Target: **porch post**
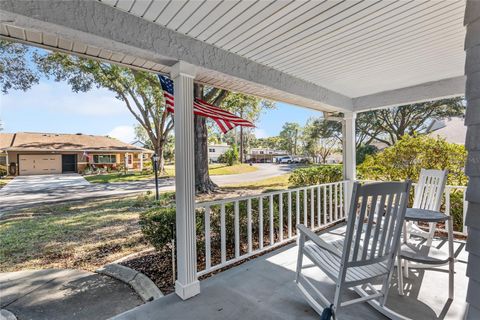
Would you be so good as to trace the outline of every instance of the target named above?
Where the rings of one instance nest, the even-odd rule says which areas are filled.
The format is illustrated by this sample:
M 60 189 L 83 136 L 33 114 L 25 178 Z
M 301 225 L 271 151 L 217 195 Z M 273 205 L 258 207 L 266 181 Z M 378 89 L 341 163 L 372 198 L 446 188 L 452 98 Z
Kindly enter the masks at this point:
M 143 155 L 145 154 L 141 153 L 139 155 L 140 167 L 140 171 L 143 171 Z
M 466 60 L 465 73 L 467 78 L 465 96 L 467 103 L 465 122 L 468 128 L 465 146 L 468 152 L 466 167 L 465 171 L 469 178 L 468 187 L 466 193 L 466 199 L 468 202 L 468 206 L 465 223 L 467 227 L 468 235 L 466 249 L 469 254 L 467 269 L 466 273 L 469 278 L 469 282 L 466 299 L 469 305 L 465 319 L 480 319 L 480 1 L 476 0 L 467 0 L 465 16 L 464 22 L 466 27 L 466 37 L 465 42 Z
M 197 278 L 196 245 L 195 214 L 195 191 L 194 186 L 195 182 L 194 167 L 194 120 L 193 107 L 195 67 L 187 63 L 180 61 L 172 67 L 171 74 L 174 84 L 174 91 L 175 111 L 174 115 L 175 149 L 175 158 L 176 212 L 177 267 L 178 276 L 175 285 L 175 293 L 184 300 L 194 296 L 200 293 L 200 285 Z
M 346 190 L 345 191 L 345 201 L 346 207 L 348 210 L 350 203 L 350 199 L 354 181 L 356 180 L 356 138 L 355 134 L 356 130 L 355 125 L 356 117 L 356 113 L 352 112 L 346 112 L 343 119 L 342 124 L 343 162 L 343 172 L 344 180 L 348 181 Z

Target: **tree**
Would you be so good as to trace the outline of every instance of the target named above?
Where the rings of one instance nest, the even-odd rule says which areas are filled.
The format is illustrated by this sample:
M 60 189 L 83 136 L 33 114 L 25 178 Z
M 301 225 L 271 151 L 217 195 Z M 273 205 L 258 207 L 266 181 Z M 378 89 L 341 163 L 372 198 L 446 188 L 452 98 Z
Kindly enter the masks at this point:
M 208 168 L 208 134 L 207 119 L 201 116 L 195 115 L 194 120 L 195 155 L 195 187 L 197 193 L 209 193 L 215 191 L 218 186 L 210 179 Z M 229 95 L 228 91 L 210 87 L 205 89 L 203 85 L 199 84 L 194 84 L 194 96 L 212 104 L 218 107 L 222 101 Z
M 262 111 L 275 108 L 275 104 L 271 101 L 252 96 L 239 93 L 230 93 L 221 104 L 222 108 L 231 112 L 242 118 L 250 121 L 254 124 L 258 120 Z M 241 127 L 239 128 L 240 152 L 239 150 L 240 158 L 240 162 L 244 163 L 244 158 L 246 153 L 245 142 L 248 144 L 249 139 L 246 141 L 244 133 L 245 131 L 247 134 L 247 138 L 250 138 L 251 129 Z
M 300 125 L 297 123 L 286 122 L 283 126 L 279 136 L 280 136 L 281 140 L 281 149 L 288 151 L 291 155 L 295 155 L 297 154 L 298 138 L 300 129 Z
M 39 76 L 37 71 L 29 65 L 29 47 L 25 45 L 4 40 L 0 40 L 0 83 L 1 91 L 5 94 L 9 92 L 9 90 L 21 90 L 26 91 L 39 82 Z
M 322 163 L 326 163 L 328 157 L 338 147 L 338 142 L 337 131 L 330 125 L 331 121 L 326 121 L 322 118 L 317 119 L 309 119 L 303 131 L 302 139 L 304 144 L 304 151 L 310 156 L 314 158 L 320 157 Z
M 159 170 L 164 173 L 164 147 L 173 128 L 173 117 L 166 110 L 162 91 L 158 78 L 155 74 L 131 69 L 90 59 L 87 59 L 60 53 L 51 53 L 46 55 L 36 55 L 35 60 L 40 70 L 48 77 L 53 77 L 57 81 L 67 81 L 74 92 L 85 92 L 90 90 L 94 87 L 103 87 L 115 93 L 117 99 L 121 100 L 145 131 L 152 144 L 154 151 L 160 158 Z
M 445 99 L 390 108 L 360 113 L 357 119 L 357 135 L 361 138 L 363 143 L 368 144 L 375 140 L 382 142 L 389 146 L 393 145 L 406 134 L 410 135 L 427 133 L 430 125 L 433 120 L 440 120 L 453 117 L 464 117 L 465 107 L 463 98 L 457 97 L 458 98 Z

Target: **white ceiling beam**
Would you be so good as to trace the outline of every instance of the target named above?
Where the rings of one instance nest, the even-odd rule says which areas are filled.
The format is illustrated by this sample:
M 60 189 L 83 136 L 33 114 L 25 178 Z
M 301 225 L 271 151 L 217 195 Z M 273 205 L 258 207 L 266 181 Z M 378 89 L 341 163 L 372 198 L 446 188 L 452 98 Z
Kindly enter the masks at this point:
M 358 97 L 353 99 L 353 108 L 354 112 L 361 112 L 384 108 L 423 102 L 464 95 L 466 80 L 465 76 L 460 76 L 458 77 L 450 78 L 409 87 Z
M 3 0 L 0 2 L 2 21 L 12 25 L 52 33 L 66 39 L 133 56 L 164 65 L 171 66 L 177 62 L 182 61 L 254 84 L 303 98 L 324 106 L 326 110 L 341 111 L 352 111 L 352 101 L 349 97 L 250 60 L 195 39 L 181 34 L 149 21 L 121 11 L 96 1 L 25 1 Z

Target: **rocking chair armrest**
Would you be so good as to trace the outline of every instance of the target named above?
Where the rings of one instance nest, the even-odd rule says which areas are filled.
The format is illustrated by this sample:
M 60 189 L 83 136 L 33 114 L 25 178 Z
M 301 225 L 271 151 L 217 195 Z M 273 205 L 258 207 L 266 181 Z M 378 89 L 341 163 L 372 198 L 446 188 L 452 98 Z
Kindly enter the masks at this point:
M 342 257 L 342 252 L 336 248 L 336 247 L 320 238 L 319 236 L 302 224 L 297 224 L 297 228 L 301 234 L 305 236 L 308 240 L 310 240 L 317 245 L 323 249 L 324 249 L 337 256 L 340 258 Z

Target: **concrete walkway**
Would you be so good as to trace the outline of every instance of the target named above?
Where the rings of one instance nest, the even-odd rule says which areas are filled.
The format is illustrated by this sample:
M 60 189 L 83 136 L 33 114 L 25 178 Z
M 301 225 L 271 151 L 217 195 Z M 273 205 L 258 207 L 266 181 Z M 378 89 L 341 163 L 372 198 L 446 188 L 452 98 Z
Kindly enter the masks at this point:
M 77 270 L 64 270 L 48 269 L 46 270 L 13 272 L 0 274 L 0 308 L 12 312 L 18 319 L 53 320 L 104 320 L 144 303 L 129 286 L 117 280 L 103 275 Z
M 0 190 L 0 217 L 4 214 L 23 208 L 44 204 L 67 201 L 118 196 L 145 192 L 149 190 L 153 191 L 155 187 L 154 180 L 148 180 L 113 183 L 89 183 L 84 178 L 77 174 L 69 174 L 67 175 L 57 175 L 21 176 L 14 179 Z M 292 165 L 255 164 L 258 170 L 254 172 L 232 175 L 212 176 L 212 180 L 216 183 L 221 186 L 259 181 L 288 173 L 296 166 Z M 159 187 L 160 191 L 175 191 L 174 178 L 159 179 Z

